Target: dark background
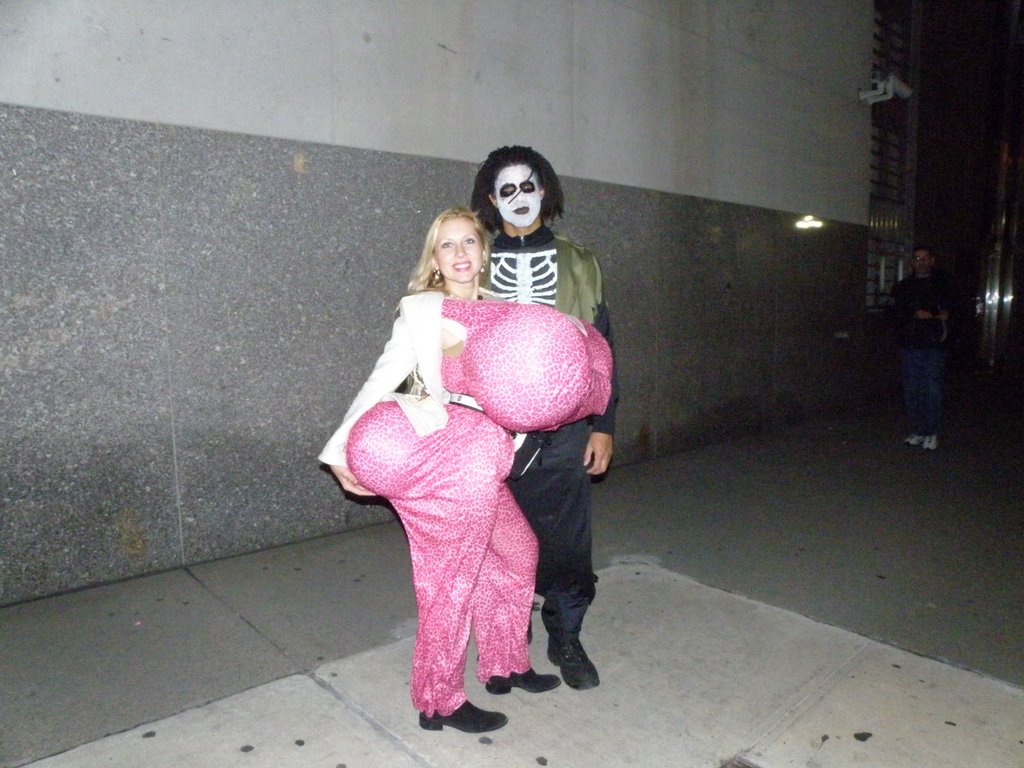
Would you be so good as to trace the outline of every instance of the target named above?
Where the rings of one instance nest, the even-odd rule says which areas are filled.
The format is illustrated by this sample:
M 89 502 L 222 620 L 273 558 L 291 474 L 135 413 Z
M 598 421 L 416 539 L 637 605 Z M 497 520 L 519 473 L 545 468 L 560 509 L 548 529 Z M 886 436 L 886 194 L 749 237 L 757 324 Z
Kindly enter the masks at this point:
M 931 247 L 941 267 L 954 271 L 964 303 L 960 337 L 952 360 L 954 364 L 984 366 L 978 355 L 982 323 L 975 311 L 977 301 L 983 294 L 990 255 L 1001 241 L 1004 253 L 1017 254 L 1016 218 L 1019 165 L 1020 105 L 1019 4 L 1003 0 L 923 0 L 921 8 L 919 81 L 916 85 L 918 117 L 914 223 L 914 242 Z M 1018 319 L 1002 357 L 1019 365 L 1021 359 L 1021 339 Z M 1019 287 L 1019 258 L 1013 271 Z

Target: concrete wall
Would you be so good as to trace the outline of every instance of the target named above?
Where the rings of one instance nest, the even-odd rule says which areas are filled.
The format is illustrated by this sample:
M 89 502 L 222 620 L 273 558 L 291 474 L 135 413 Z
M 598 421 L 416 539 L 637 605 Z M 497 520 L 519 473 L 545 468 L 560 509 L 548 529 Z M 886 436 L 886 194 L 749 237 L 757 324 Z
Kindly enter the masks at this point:
M 187 7 L 174 0 L 5 0 L 0 5 L 0 102 L 479 163 L 496 145 L 519 143 L 539 147 L 560 174 L 866 224 L 871 112 L 856 96 L 867 86 L 872 61 L 873 7 L 872 0 L 533 0 L 189 0 Z
M 622 380 L 617 462 L 640 460 L 792 420 L 853 407 L 863 395 L 865 205 L 867 144 L 861 113 L 839 106 L 839 73 L 811 93 L 822 143 L 806 157 L 818 169 L 799 184 L 791 113 L 773 127 L 757 122 L 762 87 L 737 93 L 742 67 L 794 84 L 827 27 L 854 50 L 870 25 L 847 4 L 820 4 L 811 31 L 793 22 L 800 3 L 750 4 L 761 25 L 736 17 L 737 3 L 512 5 L 528 23 L 504 52 L 484 11 L 511 13 L 499 3 L 205 3 L 207 14 L 181 14 L 171 2 L 7 2 L 0 6 L 0 188 L 0 416 L 6 426 L 0 465 L 0 604 L 391 519 L 385 508 L 347 501 L 314 460 L 386 340 L 392 312 L 429 222 L 442 207 L 467 201 L 476 161 L 505 141 L 535 143 L 564 176 L 569 213 L 558 228 L 599 250 L 606 270 Z M 668 63 L 701 56 L 703 71 L 730 75 L 701 86 L 704 102 L 732 103 L 731 120 L 688 111 L 689 80 L 674 80 Z M 738 39 L 783 52 L 785 34 L 794 36 L 789 69 L 725 44 Z M 649 34 L 654 84 L 639 87 L 645 59 L 615 61 Z M 821 230 L 796 230 L 793 221 L 804 212 L 834 212 Z M 518 119 L 508 122 L 483 107 L 506 101 Z M 477 66 L 451 71 L 461 46 Z M 640 122 L 634 112 L 652 112 L 657 101 L 665 119 Z M 416 56 L 423 59 L 416 89 L 406 84 Z M 598 46 L 597 30 L 616 27 L 614 42 Z M 683 17 L 702 20 L 703 38 L 682 24 Z M 682 129 L 691 118 L 703 127 L 695 134 Z M 362 119 L 339 104 L 358 103 Z

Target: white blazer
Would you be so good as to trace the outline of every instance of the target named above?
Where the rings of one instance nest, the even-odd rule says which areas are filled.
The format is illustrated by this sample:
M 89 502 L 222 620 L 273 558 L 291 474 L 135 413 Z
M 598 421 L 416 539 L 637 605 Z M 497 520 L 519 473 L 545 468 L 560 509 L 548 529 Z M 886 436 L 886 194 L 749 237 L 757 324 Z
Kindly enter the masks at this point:
M 368 379 L 361 388 L 345 415 L 341 424 L 319 455 L 319 460 L 332 466 L 347 466 L 346 449 L 348 436 L 355 422 L 374 405 L 388 399 L 396 400 L 409 418 L 418 435 L 426 435 L 445 427 L 448 419 L 444 406 L 449 400 L 449 393 L 441 384 L 442 327 L 464 340 L 467 332 L 460 324 L 441 319 L 441 310 L 444 294 L 440 292 L 425 292 L 404 297 L 399 304 L 399 315 L 394 324 L 392 334 Z M 429 396 L 419 400 L 398 394 L 394 391 L 417 366 Z

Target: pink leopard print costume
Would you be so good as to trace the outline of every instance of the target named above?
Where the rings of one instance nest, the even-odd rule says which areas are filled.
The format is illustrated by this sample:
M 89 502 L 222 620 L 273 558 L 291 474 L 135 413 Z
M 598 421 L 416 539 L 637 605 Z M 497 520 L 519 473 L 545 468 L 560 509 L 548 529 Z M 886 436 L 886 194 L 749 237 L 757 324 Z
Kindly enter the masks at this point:
M 466 701 L 464 678 L 468 638 L 472 627 L 479 655 L 476 675 L 480 681 L 530 670 L 526 636 L 532 605 L 537 554 L 536 538 L 504 482 L 513 461 L 513 445 L 506 428 L 521 431 L 548 429 L 605 410 L 610 394 L 612 356 L 604 337 L 550 307 L 499 302 L 444 299 L 441 313 L 466 328 L 466 342 L 459 355 L 442 357 L 442 378 L 446 390 L 474 396 L 486 413 L 451 404 L 445 406 L 449 421 L 444 428 L 419 438 L 396 402 L 386 401 L 373 406 L 353 426 L 347 445 L 348 466 L 364 486 L 391 501 L 403 524 L 409 541 L 419 619 L 413 659 L 411 694 L 414 707 L 426 714 L 449 715 Z
M 549 306 L 517 304 L 497 301 L 469 302 L 469 309 L 445 300 L 443 314 L 462 323 L 471 333 L 462 356 L 465 379 L 445 388 L 473 395 L 489 417 L 504 428 L 519 432 L 551 430 L 606 409 L 611 391 L 612 356 L 607 341 L 596 329 Z

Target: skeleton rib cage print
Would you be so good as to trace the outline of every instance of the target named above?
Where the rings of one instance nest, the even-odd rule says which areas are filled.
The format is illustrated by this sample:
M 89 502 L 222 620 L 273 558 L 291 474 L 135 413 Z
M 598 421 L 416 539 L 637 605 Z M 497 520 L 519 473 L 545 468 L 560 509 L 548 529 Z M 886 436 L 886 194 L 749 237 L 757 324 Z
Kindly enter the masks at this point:
M 499 298 L 520 303 L 530 303 L 554 305 L 556 297 L 557 273 L 556 249 L 552 248 L 523 254 L 507 253 L 492 253 L 491 280 L 491 289 Z

